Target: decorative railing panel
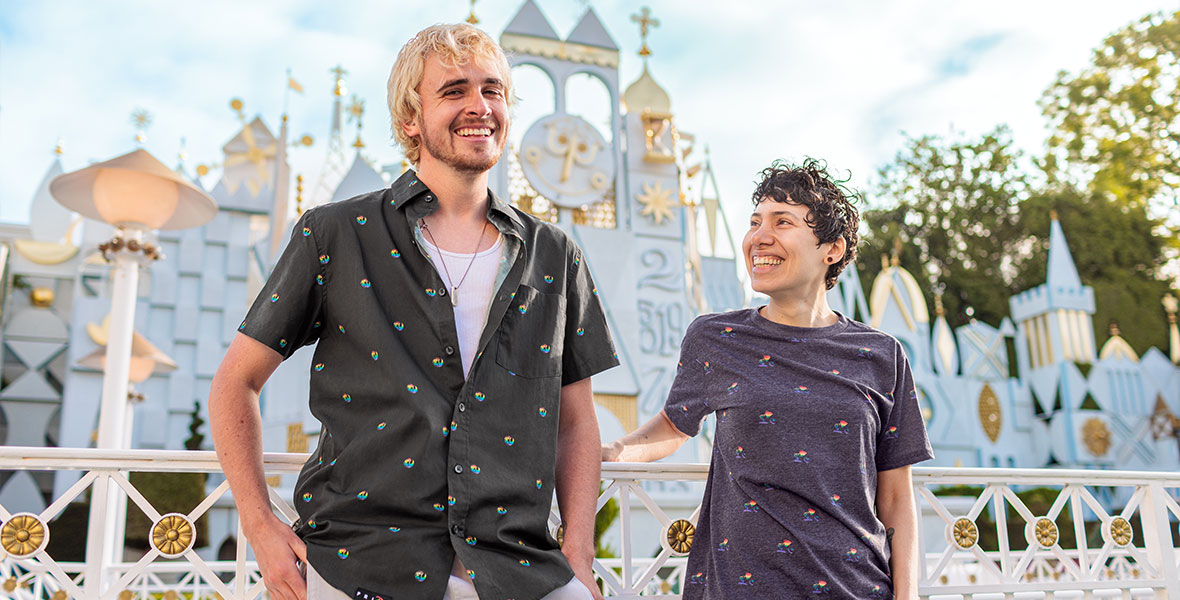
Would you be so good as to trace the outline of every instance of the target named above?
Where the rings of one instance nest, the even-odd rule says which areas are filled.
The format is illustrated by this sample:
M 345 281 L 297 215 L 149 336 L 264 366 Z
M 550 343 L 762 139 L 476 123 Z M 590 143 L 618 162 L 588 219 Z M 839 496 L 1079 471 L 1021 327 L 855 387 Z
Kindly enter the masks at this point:
M 1007 598 L 1064 594 L 1069 597 L 1180 598 L 1180 555 L 1175 525 L 1180 519 L 1180 475 L 1142 472 L 915 468 L 914 491 L 920 514 L 920 593 L 923 598 Z M 0 449 L 0 470 L 78 471 L 81 478 L 39 513 L 13 512 L 0 505 L 0 595 L 20 599 L 167 600 L 192 599 L 250 600 L 267 596 L 255 564 L 248 560 L 247 544 L 237 544 L 235 561 L 204 560 L 194 549 L 195 523 L 229 492 L 223 482 L 187 513 L 161 514 L 130 481 L 127 472 L 221 472 L 213 452 L 137 451 L 4 447 Z M 697 514 L 673 516 L 647 491 L 653 481 L 701 482 L 707 477 L 708 465 L 603 464 L 603 488 L 598 508 L 615 498 L 620 510 L 617 524 L 621 557 L 596 559 L 595 568 L 606 596 L 618 598 L 659 597 L 675 599 L 695 575 L 686 571 L 687 555 L 693 543 Z M 53 531 L 52 520 L 86 492 L 105 518 L 90 518 L 87 535 L 107 542 L 107 548 L 93 547 L 85 562 L 57 562 L 45 549 L 53 535 L 79 535 L 78 531 Z M 151 521 L 148 550 L 134 560 L 123 560 L 122 548 L 114 548 L 123 532 L 114 517 L 123 505 L 138 507 Z M 302 466 L 305 454 L 266 454 L 263 466 L 268 477 L 295 474 Z M 288 500 L 272 489 L 270 499 L 277 514 L 290 521 L 297 517 Z M 659 530 L 659 551 L 653 556 L 638 556 L 636 549 L 653 547 L 650 531 Z M 555 512 L 550 519 L 556 537 L 562 536 Z M 951 487 L 961 493 L 956 498 L 942 495 Z

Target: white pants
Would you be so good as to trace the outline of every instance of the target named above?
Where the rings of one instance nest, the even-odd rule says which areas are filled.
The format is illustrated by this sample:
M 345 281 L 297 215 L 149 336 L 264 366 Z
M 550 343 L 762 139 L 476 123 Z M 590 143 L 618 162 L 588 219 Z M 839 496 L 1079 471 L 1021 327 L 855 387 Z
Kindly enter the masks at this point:
M 353 600 L 350 596 L 330 585 L 308 564 L 306 568 L 307 600 Z M 473 584 L 469 580 L 451 575 L 442 600 L 479 600 Z M 542 600 L 591 600 L 593 597 L 583 584 L 575 578 L 562 587 L 558 588 L 545 596 Z

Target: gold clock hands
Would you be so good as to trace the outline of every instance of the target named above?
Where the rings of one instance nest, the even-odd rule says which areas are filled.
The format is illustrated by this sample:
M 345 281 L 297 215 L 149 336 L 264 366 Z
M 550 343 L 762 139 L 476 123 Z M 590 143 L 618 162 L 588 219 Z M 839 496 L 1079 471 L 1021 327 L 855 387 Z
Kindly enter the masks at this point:
M 565 151 L 561 176 L 559 181 L 563 183 L 569 180 L 573 163 L 577 155 L 577 151 L 580 141 L 576 134 L 567 134 L 564 136 L 568 141 Z M 580 144 L 583 146 L 586 144 Z
M 576 161 L 581 165 L 588 165 L 592 163 L 596 157 L 599 146 L 596 141 L 588 144 L 583 142 L 577 145 L 578 152 L 576 156 Z

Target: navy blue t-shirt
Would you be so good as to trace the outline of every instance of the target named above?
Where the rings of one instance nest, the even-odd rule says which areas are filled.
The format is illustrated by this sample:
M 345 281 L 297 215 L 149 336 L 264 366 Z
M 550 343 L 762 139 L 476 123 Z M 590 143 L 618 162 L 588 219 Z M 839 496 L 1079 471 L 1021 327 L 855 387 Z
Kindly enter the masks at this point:
M 933 458 L 906 355 L 894 337 L 840 315 L 837 324 L 819 328 L 788 327 L 765 319 L 756 308 L 699 317 L 690 326 L 683 341 L 678 372 L 664 410 L 674 425 L 686 434 L 697 435 L 706 416 L 716 413 L 716 429 L 711 466 L 683 591 L 683 599 L 782 598 L 893 598 L 886 531 L 875 512 L 877 473 Z

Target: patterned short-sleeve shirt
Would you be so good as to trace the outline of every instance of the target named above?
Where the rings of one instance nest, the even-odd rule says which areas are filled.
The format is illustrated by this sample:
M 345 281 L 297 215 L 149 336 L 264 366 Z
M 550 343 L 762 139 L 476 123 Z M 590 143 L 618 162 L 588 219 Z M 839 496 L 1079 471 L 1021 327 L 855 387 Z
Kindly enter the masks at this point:
M 685 580 L 684 599 L 781 598 L 893 598 L 886 531 L 875 512 L 877 473 L 933 458 L 907 360 L 899 343 L 891 336 L 841 316 L 836 324 L 819 328 L 790 327 L 767 320 L 755 309 L 702 316 L 692 323 L 683 342 L 678 372 L 664 410 L 675 426 L 686 434 L 697 435 L 706 416 L 715 414 L 716 428 L 710 472 Z
M 296 531 L 307 544 L 309 560 L 329 584 L 355 597 L 442 598 L 456 553 L 467 569 L 482 600 L 538 598 L 568 582 L 573 574 L 546 526 L 553 494 L 561 388 L 618 364 L 589 268 L 579 249 L 561 230 L 507 206 L 490 194 L 489 218 L 504 236 L 506 250 L 477 354 L 468 376 L 464 377 L 453 310 L 442 278 L 420 248 L 418 222 L 438 206 L 434 195 L 410 170 L 388 189 L 312 209 L 300 218 L 278 263 L 239 329 L 288 358 L 300 346 L 316 343 L 310 378 L 310 409 L 324 427 L 319 443 L 297 479 L 294 501 L 300 518 Z

